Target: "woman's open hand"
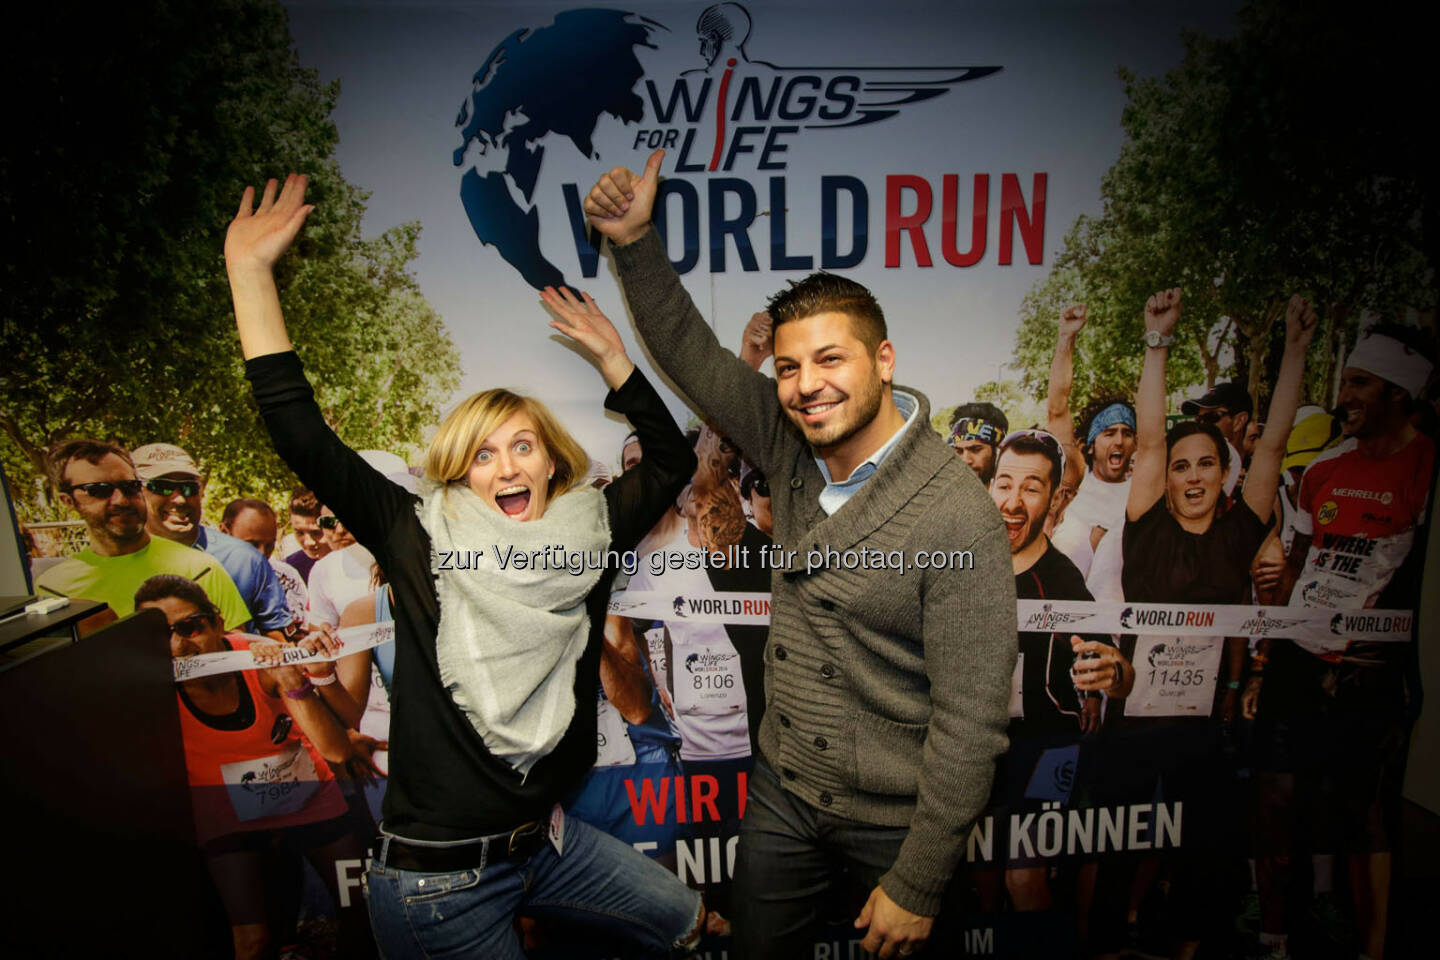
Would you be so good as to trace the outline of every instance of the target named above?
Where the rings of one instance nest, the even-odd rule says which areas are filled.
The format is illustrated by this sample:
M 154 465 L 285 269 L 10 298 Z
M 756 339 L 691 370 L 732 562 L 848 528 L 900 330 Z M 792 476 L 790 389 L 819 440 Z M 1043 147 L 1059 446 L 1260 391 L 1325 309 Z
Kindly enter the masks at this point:
M 282 188 L 274 178 L 267 182 L 258 207 L 254 207 L 254 187 L 245 187 L 237 214 L 227 231 L 224 249 L 227 265 L 230 270 L 259 269 L 270 270 L 291 244 L 314 206 L 303 203 L 308 178 L 303 175 L 289 174 Z
M 547 286 L 541 291 L 542 300 L 560 319 L 550 322 L 549 326 L 577 343 L 594 357 L 608 386 L 617 390 L 629 377 L 635 366 L 629 358 L 618 332 L 588 294 L 582 292 L 583 301 L 579 299 L 567 288 L 559 289 Z

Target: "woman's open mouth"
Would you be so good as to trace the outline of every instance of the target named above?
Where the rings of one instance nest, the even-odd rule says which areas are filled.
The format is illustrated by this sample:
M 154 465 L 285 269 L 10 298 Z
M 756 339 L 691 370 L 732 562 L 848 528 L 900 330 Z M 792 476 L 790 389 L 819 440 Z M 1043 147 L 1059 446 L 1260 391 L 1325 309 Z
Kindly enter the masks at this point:
M 501 511 L 507 515 L 513 517 L 522 515 L 529 506 L 531 495 L 529 488 L 524 486 L 513 486 L 496 493 L 495 500 Z

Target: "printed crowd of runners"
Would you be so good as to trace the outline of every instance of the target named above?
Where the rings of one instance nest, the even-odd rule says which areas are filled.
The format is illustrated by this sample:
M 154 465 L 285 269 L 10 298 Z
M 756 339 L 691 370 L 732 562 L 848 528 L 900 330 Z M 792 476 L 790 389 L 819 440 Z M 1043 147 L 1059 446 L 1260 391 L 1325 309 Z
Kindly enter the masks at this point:
M 1260 955 L 1286 957 L 1294 934 L 1345 927 L 1362 956 L 1382 956 L 1401 775 L 1418 694 L 1413 644 L 1083 634 L 1021 631 L 1011 698 L 1010 748 L 1001 761 L 990 801 L 999 854 L 971 865 L 976 902 L 983 911 L 1062 909 L 1090 954 L 1109 957 L 1146 940 L 1186 957 L 1248 896 L 1259 908 L 1249 920 Z M 1086 306 L 1068 307 L 1059 317 L 1044 423 L 1017 430 L 993 403 L 962 403 L 950 417 L 949 444 L 988 488 L 1005 524 L 1019 598 L 1394 609 L 1416 607 L 1434 459 L 1431 346 L 1410 326 L 1376 322 L 1350 347 L 1332 397 L 1303 396 L 1304 360 L 1318 317 L 1304 297 L 1289 300 L 1279 374 L 1258 399 L 1243 383 L 1219 382 L 1182 404 L 1168 429 L 1167 346 L 1185 331 L 1181 290 L 1158 291 L 1144 306 L 1143 370 L 1134 395 L 1103 398 L 1076 415 L 1070 407 L 1074 355 L 1084 350 Z M 336 629 L 390 620 L 390 594 L 375 559 L 307 488 L 280 505 L 247 496 L 225 504 L 217 526 L 204 525 L 207 473 L 182 447 L 162 441 L 131 449 L 81 437 L 56 444 L 50 462 L 52 488 L 86 525 L 89 546 L 67 558 L 32 558 L 40 593 L 105 601 L 110 609 L 82 626 L 86 633 L 142 607 L 166 613 L 174 656 L 248 648 L 277 664 L 280 644 L 339 651 Z M 393 648 L 382 646 L 301 669 L 281 666 L 187 681 L 177 686 L 201 848 L 231 921 L 237 956 L 262 956 L 293 938 L 300 856 L 308 857 L 336 901 L 346 957 L 371 950 L 362 906 L 341 894 L 337 861 L 357 859 L 375 828 L 384 780 Z M 675 867 L 677 843 L 735 836 L 763 709 L 766 627 L 650 613 L 606 618 L 595 768 L 572 801 L 572 812 Z M 710 553 L 736 546 L 756 558 L 773 534 L 768 481 L 725 436 L 704 425 L 688 434 L 699 464 L 691 481 L 639 546 L 639 570 L 616 590 L 697 598 L 716 593 L 767 594 L 771 575 L 756 564 L 668 566 L 657 576 L 642 560 L 650 552 Z M 1178 849 L 1104 857 L 1011 855 L 1007 825 L 1040 810 L 1098 808 L 1148 803 L 1183 804 L 1183 843 Z M 633 816 L 635 783 L 684 776 L 720 783 L 712 816 L 644 825 Z M 591 459 L 590 482 L 600 488 L 642 463 L 646 450 L 632 433 L 611 465 Z M 757 371 L 771 353 L 772 323 L 760 312 L 746 325 L 738 355 Z M 362 452 L 371 467 L 414 492 L 418 474 L 392 453 Z M 726 931 L 724 883 L 709 891 L 712 931 Z

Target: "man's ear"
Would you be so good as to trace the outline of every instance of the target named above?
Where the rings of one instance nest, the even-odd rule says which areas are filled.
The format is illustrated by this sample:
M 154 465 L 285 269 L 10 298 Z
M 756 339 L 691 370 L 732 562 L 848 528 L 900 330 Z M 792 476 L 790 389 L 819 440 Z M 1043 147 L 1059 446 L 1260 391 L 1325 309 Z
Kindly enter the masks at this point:
M 895 361 L 895 355 L 893 345 L 889 340 L 883 340 L 876 349 L 875 363 L 879 377 L 884 385 L 893 386 L 893 373 Z
M 78 507 L 72 493 L 61 490 L 56 492 L 58 499 L 66 506 L 78 512 Z

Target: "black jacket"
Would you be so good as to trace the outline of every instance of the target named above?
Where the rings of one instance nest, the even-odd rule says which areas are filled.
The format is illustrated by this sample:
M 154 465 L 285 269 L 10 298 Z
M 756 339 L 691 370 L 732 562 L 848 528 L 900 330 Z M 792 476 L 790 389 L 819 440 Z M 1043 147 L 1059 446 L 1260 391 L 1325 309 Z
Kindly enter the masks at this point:
M 491 754 L 469 721 L 455 705 L 440 679 L 435 646 L 440 609 L 431 572 L 431 543 L 415 512 L 417 497 L 385 478 L 339 440 L 324 421 L 297 356 L 293 352 L 260 356 L 247 362 L 246 374 L 278 454 L 374 555 L 394 591 L 396 646 L 390 737 L 390 773 L 383 811 L 386 828 L 399 835 L 419 840 L 448 840 L 500 832 L 548 815 L 551 806 L 577 782 L 594 762 L 596 745 L 595 689 L 606 608 L 614 570 L 606 570 L 586 601 L 591 633 L 575 679 L 576 710 L 569 728 L 557 747 L 533 767 L 525 781 L 504 761 Z M 631 550 L 671 503 L 695 470 L 695 456 L 652 386 L 637 369 L 619 389 L 609 393 L 604 406 L 628 417 L 640 437 L 645 459 L 605 489 L 613 550 Z

